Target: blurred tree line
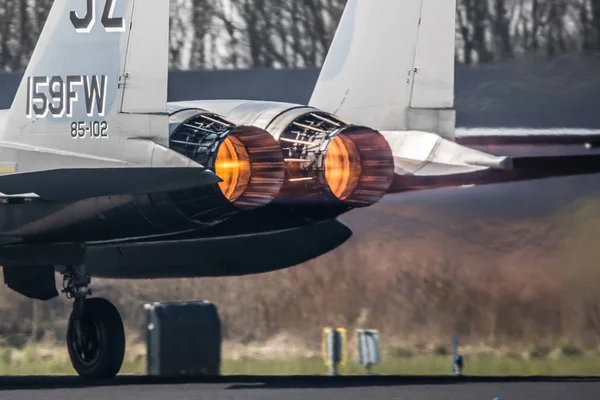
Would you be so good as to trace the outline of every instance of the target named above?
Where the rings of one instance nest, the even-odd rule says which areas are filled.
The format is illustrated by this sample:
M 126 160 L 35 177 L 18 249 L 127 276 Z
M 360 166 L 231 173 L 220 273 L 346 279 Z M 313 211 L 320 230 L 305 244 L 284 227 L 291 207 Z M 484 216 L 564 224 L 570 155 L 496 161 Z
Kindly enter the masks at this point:
M 345 0 L 171 0 L 171 41 L 170 60 L 172 68 L 183 69 L 243 68 L 248 67 L 281 68 L 319 66 L 323 62 L 345 4 Z M 458 0 L 456 20 L 457 60 L 463 63 L 484 63 L 531 54 L 554 57 L 565 53 L 591 53 L 600 51 L 600 0 Z M 53 0 L 0 0 L 0 70 L 11 71 L 25 68 Z

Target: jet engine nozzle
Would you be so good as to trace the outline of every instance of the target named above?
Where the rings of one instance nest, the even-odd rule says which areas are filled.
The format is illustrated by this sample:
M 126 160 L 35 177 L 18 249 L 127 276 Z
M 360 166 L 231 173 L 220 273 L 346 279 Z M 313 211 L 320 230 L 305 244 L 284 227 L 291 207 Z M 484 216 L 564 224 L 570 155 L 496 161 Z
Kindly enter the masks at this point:
M 394 176 L 394 163 L 391 150 L 385 138 L 379 133 L 368 128 L 360 127 L 348 127 L 340 132 L 332 141 L 325 155 L 325 177 L 331 191 L 339 199 L 354 207 L 366 207 L 378 202 L 388 191 Z
M 170 148 L 212 170 L 223 180 L 218 186 L 218 193 L 207 193 L 207 189 L 192 190 L 171 194 L 179 209 L 193 219 L 202 222 L 212 222 L 219 216 L 224 216 L 242 210 L 254 209 L 267 205 L 280 193 L 285 177 L 283 155 L 279 144 L 267 131 L 251 126 L 239 126 L 215 114 L 196 109 L 182 109 L 170 115 Z
M 345 207 L 356 208 L 369 206 L 379 201 L 388 190 L 392 182 L 394 174 L 394 162 L 392 153 L 388 143 L 380 133 L 369 128 L 349 125 L 331 114 L 320 112 L 312 112 L 301 116 L 288 125 L 278 138 L 284 153 L 286 168 L 286 182 L 279 197 L 285 201 L 297 199 L 302 202 L 327 201 L 335 203 L 341 202 Z
M 278 194 L 270 205 L 285 213 L 291 213 L 296 217 L 314 222 L 334 218 L 354 208 L 366 207 L 378 202 L 389 190 L 393 181 L 395 170 L 393 153 L 388 142 L 380 132 L 363 126 L 355 126 L 330 113 L 309 106 L 284 103 L 224 100 L 220 101 L 198 101 L 174 103 L 170 107 L 194 108 L 206 110 L 224 116 L 242 126 L 253 126 L 271 135 L 283 156 L 284 181 Z M 235 158 L 229 146 L 222 146 L 222 159 L 228 159 L 227 165 Z M 230 189 L 223 192 L 236 198 L 236 185 L 224 183 Z M 237 174 L 220 174 L 231 177 L 232 181 Z M 270 149 L 273 143 L 265 140 Z M 243 154 L 236 159 L 243 159 Z
M 217 175 L 223 180 L 219 186 L 225 198 L 240 209 L 251 209 L 260 207 L 268 204 L 278 195 L 284 182 L 284 164 L 281 149 L 271 135 L 264 131 L 254 127 L 242 126 L 236 128 L 226 137 L 218 148 L 212 167 Z

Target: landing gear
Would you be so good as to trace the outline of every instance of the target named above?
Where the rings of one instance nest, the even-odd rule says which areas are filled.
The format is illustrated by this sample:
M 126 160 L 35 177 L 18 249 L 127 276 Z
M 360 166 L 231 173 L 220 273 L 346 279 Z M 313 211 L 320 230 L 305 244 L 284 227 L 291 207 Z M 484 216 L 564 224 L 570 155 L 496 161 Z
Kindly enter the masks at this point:
M 73 367 L 82 378 L 92 380 L 113 378 L 119 372 L 124 358 L 125 348 L 125 335 L 122 320 L 118 311 L 112 303 L 102 298 L 96 298 L 86 299 L 91 293 L 88 287 L 90 278 L 81 267 L 70 267 L 64 274 L 64 287 L 63 292 L 70 298 L 74 298 L 73 310 L 69 319 L 67 333 L 67 345 L 69 354 Z

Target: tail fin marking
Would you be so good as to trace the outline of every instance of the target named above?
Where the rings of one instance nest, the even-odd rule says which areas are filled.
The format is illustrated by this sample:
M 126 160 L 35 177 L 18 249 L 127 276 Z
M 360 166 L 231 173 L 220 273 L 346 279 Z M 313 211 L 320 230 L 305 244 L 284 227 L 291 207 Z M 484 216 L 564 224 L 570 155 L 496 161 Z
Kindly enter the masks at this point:
M 55 0 L 0 135 L 0 140 L 30 145 L 104 156 L 114 156 L 124 139 L 145 138 L 162 145 L 168 145 L 168 117 L 166 112 L 168 60 L 168 0 Z

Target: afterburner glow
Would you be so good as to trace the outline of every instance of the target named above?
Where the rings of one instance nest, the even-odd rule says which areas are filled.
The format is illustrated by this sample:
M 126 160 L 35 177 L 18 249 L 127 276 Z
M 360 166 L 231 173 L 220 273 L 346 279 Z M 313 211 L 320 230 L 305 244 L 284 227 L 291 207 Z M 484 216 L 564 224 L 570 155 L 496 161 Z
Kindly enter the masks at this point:
M 388 144 L 384 137 L 378 132 L 368 128 L 352 126 L 343 129 L 329 145 L 325 159 L 325 175 L 329 189 L 339 200 L 353 207 L 362 207 L 369 206 L 379 201 L 390 187 L 394 173 L 394 163 L 392 154 Z
M 379 201 L 389 189 L 394 175 L 394 159 L 389 145 L 381 133 L 367 127 L 350 125 L 331 114 L 318 111 L 293 110 L 291 116 L 283 119 L 287 124 L 272 122 L 272 126 L 282 129 L 281 133 L 273 133 L 279 139 L 284 156 L 286 171 L 286 180 L 278 199 L 287 203 L 296 203 L 305 206 L 304 213 L 310 208 L 311 218 L 321 218 L 354 208 L 367 207 Z M 289 121 L 295 112 L 300 114 L 290 124 Z
M 229 201 L 233 203 L 238 200 L 243 193 L 248 189 L 251 177 L 251 167 L 249 155 L 244 145 L 238 139 L 230 136 L 220 145 L 215 163 L 215 173 L 224 181 L 218 184 L 222 192 Z
M 169 119 L 171 130 L 169 147 L 173 150 L 189 158 L 198 164 L 214 172 L 222 181 L 217 185 L 187 189 L 168 194 L 168 200 L 174 204 L 178 213 L 198 224 L 207 225 L 219 223 L 243 210 L 251 210 L 266 206 L 275 199 L 284 184 L 285 174 L 283 153 L 279 144 L 270 133 L 257 127 L 237 125 L 216 114 L 193 108 L 181 108 L 171 113 Z
M 361 174 L 361 165 L 360 156 L 357 148 L 350 138 L 342 136 L 337 136 L 332 142 L 328 149 L 325 161 L 325 174 L 327 182 L 333 194 L 339 199 L 344 201 L 354 192 L 358 185 Z

